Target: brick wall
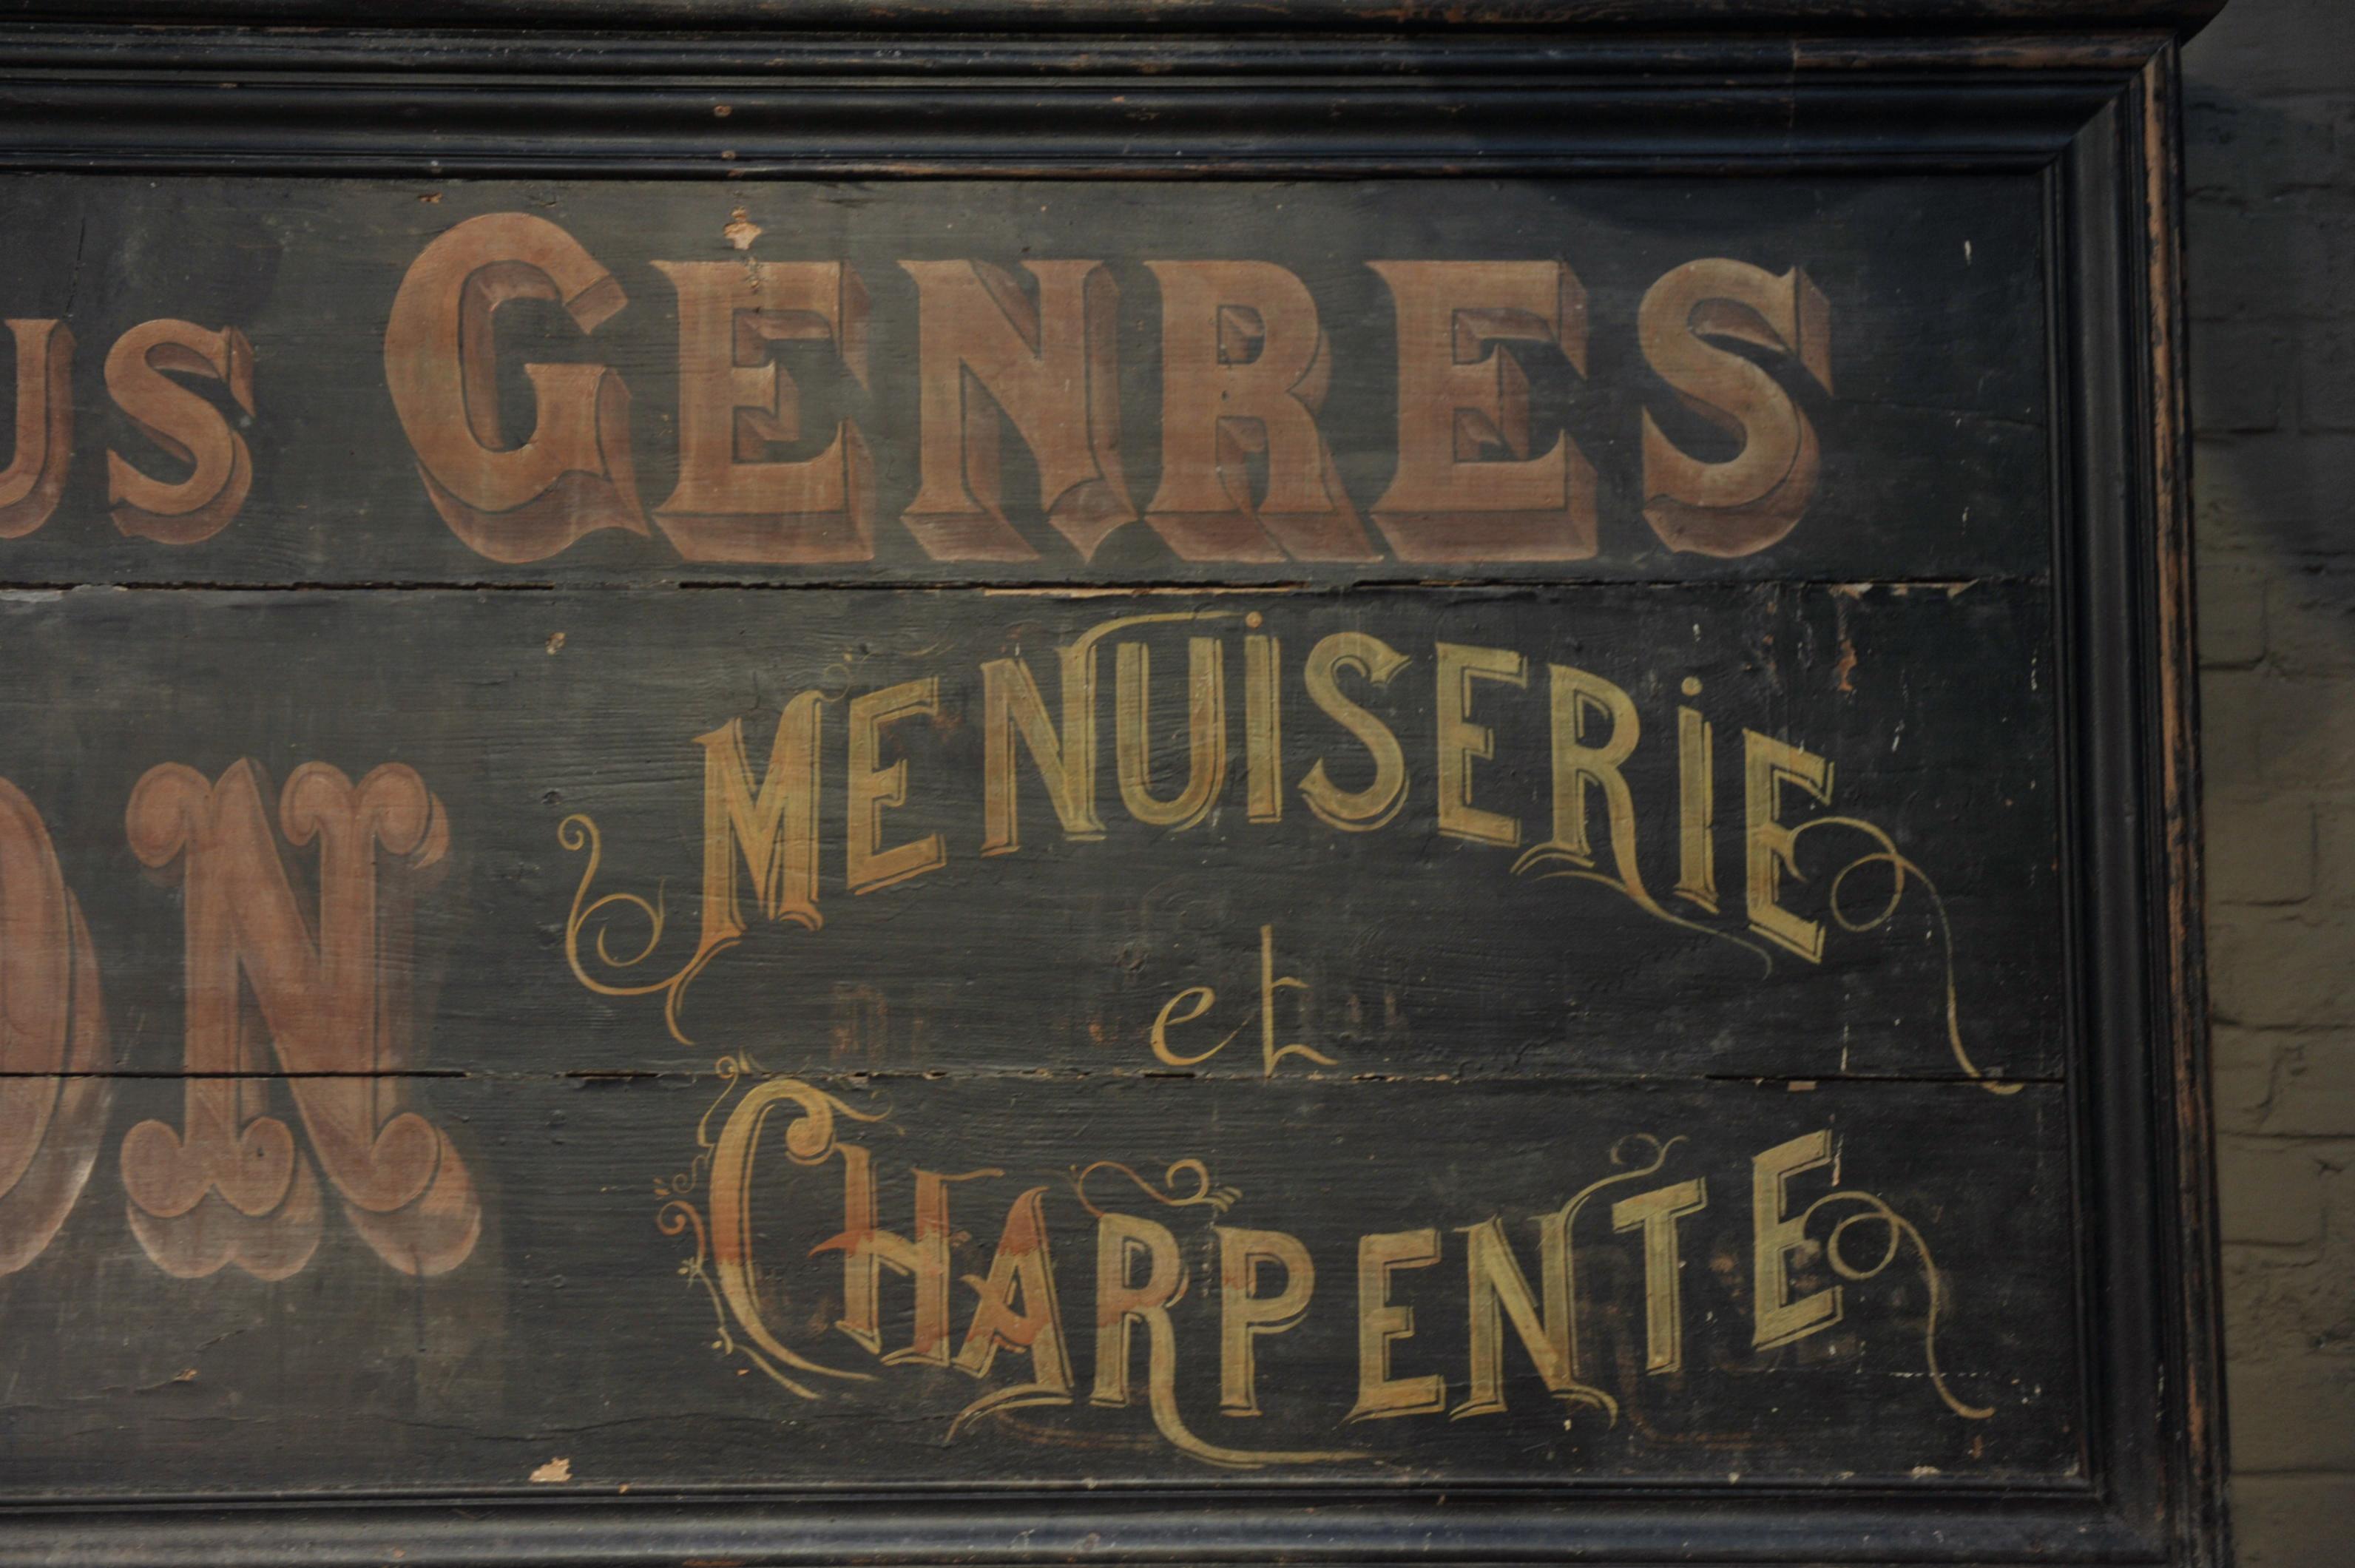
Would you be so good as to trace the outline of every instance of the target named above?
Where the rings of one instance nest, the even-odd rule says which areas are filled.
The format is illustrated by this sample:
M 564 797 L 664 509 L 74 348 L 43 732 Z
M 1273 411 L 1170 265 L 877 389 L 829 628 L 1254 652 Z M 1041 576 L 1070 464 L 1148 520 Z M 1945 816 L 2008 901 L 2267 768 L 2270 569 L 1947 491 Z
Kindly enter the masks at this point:
M 2188 48 L 2189 226 L 2210 937 L 2235 1517 L 2241 1568 L 2338 1568 L 2355 1563 L 2355 0 L 2232 0 L 2223 16 Z

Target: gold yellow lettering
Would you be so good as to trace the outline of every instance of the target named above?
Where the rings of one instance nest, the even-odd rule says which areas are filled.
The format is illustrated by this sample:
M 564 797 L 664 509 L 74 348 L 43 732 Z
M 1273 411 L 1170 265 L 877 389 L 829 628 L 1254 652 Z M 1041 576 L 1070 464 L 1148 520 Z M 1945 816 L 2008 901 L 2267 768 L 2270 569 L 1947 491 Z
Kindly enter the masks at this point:
M 1313 648 L 1304 667 L 1304 684 L 1313 701 L 1366 747 L 1375 765 L 1372 780 L 1362 789 L 1346 793 L 1330 781 L 1324 760 L 1317 761 L 1299 788 L 1312 813 L 1329 826 L 1346 831 L 1365 831 L 1379 827 L 1392 818 L 1407 798 L 1407 777 L 1403 752 L 1391 728 L 1341 691 L 1337 677 L 1342 671 L 1356 674 L 1378 688 L 1386 687 L 1411 661 L 1377 637 L 1355 631 L 1328 635 Z
M 883 849 L 879 845 L 881 812 L 905 805 L 907 763 L 903 758 L 879 770 L 876 765 L 882 726 L 910 717 L 937 718 L 939 710 L 938 677 L 929 677 L 857 696 L 849 702 L 847 881 L 849 891 L 858 893 L 890 886 L 944 865 L 944 843 L 937 832 Z
M 1277 1045 L 1276 1001 L 1280 993 L 1286 990 L 1309 991 L 1308 985 L 1293 976 L 1278 976 L 1274 969 L 1273 925 L 1261 926 L 1261 1017 L 1263 1029 L 1263 1076 L 1273 1077 L 1279 1062 L 1286 1057 L 1298 1055 L 1320 1065 L 1337 1065 L 1334 1059 L 1299 1042 Z
M 752 1085 L 731 1111 L 713 1148 L 709 1193 L 709 1244 L 721 1296 L 751 1346 L 747 1352 L 778 1385 L 808 1401 L 820 1397 L 815 1390 L 779 1368 L 852 1381 L 868 1381 L 869 1373 L 833 1368 L 811 1360 L 782 1342 L 763 1318 L 753 1259 L 756 1216 L 752 1202 L 758 1156 L 771 1115 L 787 1106 L 798 1111 L 783 1139 L 788 1159 L 804 1166 L 818 1166 L 837 1148 L 832 1122 L 841 1104 L 812 1086 L 789 1078 L 771 1078 Z
M 1789 1253 L 1805 1243 L 1805 1216 L 1785 1218 L 1789 1178 L 1830 1164 L 1833 1155 L 1831 1134 L 1824 1129 L 1786 1142 L 1754 1157 L 1753 1193 L 1754 1348 L 1764 1349 L 1788 1343 L 1838 1323 L 1842 1314 L 1842 1293 L 1838 1285 L 1794 1300 L 1788 1299 L 1787 1262 Z
M 949 1182 L 1002 1174 L 995 1169 L 950 1176 L 917 1169 L 914 1238 L 879 1229 L 870 1152 L 855 1145 L 837 1144 L 844 1162 L 844 1232 L 812 1249 L 814 1253 L 837 1250 L 844 1253 L 844 1310 L 836 1327 L 887 1364 L 949 1365 Z M 884 1353 L 880 1317 L 880 1275 L 885 1267 L 913 1281 L 915 1301 L 911 1345 Z
M 1200 1018 L 1217 1000 L 1213 988 L 1197 986 L 1181 990 L 1168 998 L 1158 1011 L 1150 1032 L 1150 1044 L 1156 1059 L 1170 1066 L 1189 1067 L 1209 1059 L 1231 1042 L 1238 1030 L 1230 1033 L 1205 1051 L 1190 1056 L 1178 1055 L 1168 1044 L 1167 1030 L 1171 1025 L 1191 1022 Z M 1181 1006 L 1190 1009 L 1179 1013 Z
M 1633 794 L 1621 769 L 1641 739 L 1641 721 L 1626 691 L 1575 667 L 1549 666 L 1551 731 L 1552 827 L 1550 840 L 1529 850 L 1519 864 L 1525 867 L 1545 859 L 1562 859 L 1582 869 L 1593 869 L 1598 860 L 1588 829 L 1587 792 L 1591 786 L 1603 792 L 1613 863 L 1612 883 L 1646 910 L 1662 913 L 1645 888 L 1636 858 L 1636 816 Z M 1593 715 L 1609 721 L 1608 738 L 1599 745 L 1589 742 L 1587 731 Z
M 1682 1365 L 1680 1282 L 1681 1261 L 1678 1244 L 1677 1222 L 1680 1217 L 1700 1211 L 1707 1205 L 1705 1182 L 1698 1178 L 1614 1202 L 1611 1211 L 1614 1232 L 1641 1231 L 1646 1271 L 1647 1371 L 1656 1373 L 1678 1371 Z
M 1281 1232 L 1217 1227 L 1220 1255 L 1221 1321 L 1221 1409 L 1230 1415 L 1255 1416 L 1261 1413 L 1256 1390 L 1255 1338 L 1283 1332 L 1295 1326 L 1305 1315 L 1314 1287 L 1315 1271 L 1308 1251 L 1297 1238 Z M 1263 1263 L 1273 1264 L 1284 1271 L 1282 1288 L 1271 1294 L 1258 1294 L 1258 1270 Z
M 1713 731 L 1697 709 L 1683 705 L 1678 709 L 1679 788 L 1679 877 L 1673 891 L 1707 912 L 1715 914 L 1719 907 L 1715 879 Z M 1699 695 L 1700 680 L 1688 677 L 1683 686 L 1687 697 Z
M 1150 648 L 1141 642 L 1122 642 L 1116 655 L 1115 756 L 1124 805 L 1137 821 L 1178 830 L 1193 827 L 1208 816 L 1222 787 L 1228 772 L 1222 645 L 1215 638 L 1188 639 L 1188 783 L 1178 795 L 1165 801 L 1152 795 Z
M 1381 1419 L 1440 1411 L 1445 1404 L 1444 1381 L 1437 1372 L 1397 1379 L 1391 1374 L 1392 1344 L 1413 1335 L 1413 1308 L 1389 1301 L 1390 1275 L 1397 1269 L 1427 1267 L 1439 1262 L 1442 1254 L 1436 1228 L 1412 1231 L 1361 1235 L 1358 1258 L 1359 1393 L 1347 1421 Z
M 1252 635 L 1245 638 L 1245 718 L 1247 783 L 1247 819 L 1253 822 L 1273 822 L 1281 820 L 1283 780 L 1280 676 L 1281 641 L 1273 635 Z
M 1474 841 L 1509 847 L 1518 844 L 1521 830 L 1518 819 L 1472 805 L 1473 763 L 1494 757 L 1494 736 L 1489 728 L 1468 721 L 1475 679 L 1499 681 L 1520 688 L 1527 685 L 1527 662 L 1520 654 L 1508 650 L 1468 646 L 1444 642 L 1437 644 L 1437 820 L 1440 832 Z
M 823 923 L 817 906 L 817 822 L 820 697 L 809 691 L 793 699 L 780 716 L 766 772 L 755 790 L 738 719 L 698 739 L 706 751 L 701 953 L 742 936 L 745 928 L 738 900 L 735 854 L 740 844 L 756 902 L 765 916 L 815 929 Z
M 1550 1391 L 1565 1393 L 1574 1383 L 1572 1309 L 1566 1221 L 1558 1215 L 1551 1223 L 1540 1222 L 1543 1317 L 1506 1237 L 1500 1220 L 1493 1216 L 1481 1224 L 1465 1228 L 1469 1292 L 1468 1356 L 1471 1383 L 1465 1399 L 1450 1413 L 1452 1420 L 1504 1410 L 1502 1321 L 1508 1317 Z
M 1176 1396 L 1176 1338 L 1168 1308 L 1184 1290 L 1185 1277 L 1177 1241 L 1167 1228 L 1150 1220 L 1108 1211 L 1100 1217 L 1096 1279 L 1097 1332 L 1095 1376 L 1090 1403 L 1115 1407 L 1128 1403 L 1131 1324 L 1144 1323 L 1148 1341 L 1148 1400 L 1157 1431 L 1178 1450 L 1213 1464 L 1247 1469 L 1272 1463 L 1304 1463 L 1354 1457 L 1343 1452 L 1238 1450 L 1205 1442 L 1185 1425 Z M 1131 1284 L 1134 1259 L 1141 1254 L 1147 1260 L 1146 1278 L 1140 1284 Z
M 1061 698 L 1065 721 L 1059 736 L 1028 665 L 1019 659 L 998 659 L 984 664 L 986 752 L 984 856 L 1008 853 L 1019 848 L 1018 807 L 1013 742 L 1018 733 L 1031 755 L 1067 837 L 1084 840 L 1102 838 L 1104 829 L 1095 812 L 1095 670 L 1092 644 L 1078 644 L 1061 650 Z
M 1794 853 L 1796 832 L 1777 821 L 1782 785 L 1795 784 L 1820 805 L 1830 805 L 1834 767 L 1829 760 L 1753 731 L 1744 731 L 1744 773 L 1747 914 L 1751 930 L 1812 963 L 1820 961 L 1825 937 L 1822 923 L 1796 915 L 1778 904 L 1779 879 L 1785 869 L 1796 873 Z
M 1172 1346 L 1171 1360 L 1174 1367 L 1174 1331 L 1167 1311 L 1183 1285 L 1182 1262 L 1175 1237 L 1158 1222 L 1117 1212 L 1104 1212 L 1099 1220 L 1096 1288 L 1097 1331 L 1092 1404 L 1124 1406 L 1130 1399 L 1131 1328 L 1143 1321 L 1149 1335 L 1148 1377 L 1165 1340 Z M 1134 1260 L 1141 1253 L 1147 1263 L 1146 1278 L 1140 1284 L 1131 1283 Z

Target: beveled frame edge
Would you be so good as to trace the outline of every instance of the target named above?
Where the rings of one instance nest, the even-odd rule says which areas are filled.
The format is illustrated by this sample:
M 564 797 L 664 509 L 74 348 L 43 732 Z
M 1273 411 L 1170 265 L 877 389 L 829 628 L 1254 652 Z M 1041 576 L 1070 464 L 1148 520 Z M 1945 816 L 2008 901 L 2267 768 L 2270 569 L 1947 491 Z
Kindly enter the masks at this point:
M 2172 1561 L 2220 1568 L 2230 1562 L 2199 817 L 2197 672 L 2181 273 L 2179 61 L 2174 48 L 2156 51 L 2126 91 L 2091 122 L 2053 170 L 2054 406 L 2065 413 L 2057 453 L 2062 509 L 2077 526 L 2056 538 L 2056 641 L 2063 650 L 2064 861 L 2076 871 L 2070 916 L 2081 1051 L 2071 1087 L 2084 1134 L 2080 1157 L 2087 1215 L 2115 1221 L 2094 1235 L 2088 1276 L 2089 1403 L 2106 1425 L 2097 1478 L 2123 1512 L 2165 1523 Z M 2137 1301 L 2156 1304 L 2147 1320 L 2131 1310 Z
M 2225 0 L 926 0 L 921 4 L 875 4 L 870 0 L 407 0 L 402 15 L 417 25 L 591 27 L 741 27 L 774 31 L 1071 31 L 1106 27 L 1124 31 L 1432 30 L 1462 33 L 1488 29 L 1575 28 L 1588 33 L 1699 31 L 1979 32 L 2008 28 L 2068 31 L 2165 27 L 2189 36 L 2220 11 Z M 348 27 L 360 8 L 348 0 L 4 0 L 0 15 L 37 20 L 221 24 L 262 27 Z
M 301 59 L 243 34 L 161 38 L 155 64 L 98 66 L 90 29 L 0 28 L 0 167 L 132 172 L 700 175 L 838 173 L 849 167 L 794 136 L 868 126 L 948 86 L 990 112 L 996 151 L 949 166 L 878 146 L 855 166 L 909 178 L 1020 170 L 1020 144 L 1083 123 L 1039 169 L 1165 178 L 1390 173 L 1996 169 L 2042 173 L 2049 194 L 2061 736 L 2078 1124 L 2090 1486 L 1763 1487 L 1736 1498 L 1688 1486 L 1595 1483 L 1567 1499 L 1532 1488 L 1191 1486 L 1029 1491 L 928 1488 L 613 1499 L 242 1499 L 232 1503 L 27 1504 L 0 1509 L 0 1563 L 218 1568 L 266 1561 L 337 1568 L 399 1559 L 409 1568 L 678 1563 L 1015 1563 L 1099 1555 L 1155 1562 L 1375 1561 L 2024 1564 L 2032 1562 L 2221 1568 L 2226 1561 L 2198 850 L 2196 723 L 2176 206 L 2179 181 L 2175 45 L 2164 35 L 2085 39 L 2015 68 L 1981 120 L 1910 156 L 1923 95 L 1991 69 L 1976 46 L 1907 43 L 1702 61 L 1649 45 L 1568 45 L 1506 80 L 1452 80 L 1463 46 L 1403 46 L 1349 56 L 1309 42 L 1259 47 L 1258 80 L 1217 100 L 1326 111 L 1344 88 L 1376 125 L 1353 144 L 1230 149 L 1202 156 L 1117 139 L 1140 59 L 1084 71 L 1066 63 L 1052 91 L 1028 85 L 1054 50 L 952 39 L 929 57 L 943 70 L 891 75 L 857 44 L 821 61 L 844 101 L 807 110 L 807 78 L 761 76 L 776 133 L 773 151 L 738 169 L 677 151 L 669 99 L 709 120 L 706 83 L 639 84 L 656 112 L 632 120 L 628 92 L 574 67 L 529 112 L 625 127 L 552 153 L 500 144 L 497 127 L 472 118 L 437 139 L 422 137 L 353 87 L 419 41 L 306 43 Z M 1520 123 L 1533 96 L 1560 108 L 1500 162 L 1416 133 L 1434 92 Z M 1700 131 L 1625 139 L 1597 155 L 1588 136 L 1678 96 L 1719 107 Z M 407 87 L 461 104 L 485 98 L 479 62 Z M 1216 48 L 1204 48 L 1170 91 L 1220 79 Z M 240 91 L 199 97 L 194 80 L 244 62 Z M 613 37 L 605 59 L 664 55 L 666 39 Z
M 331 33 L 0 27 L 0 169 L 465 177 L 1081 177 L 1188 178 L 1745 169 L 2042 168 L 2169 35 L 2159 31 L 1970 39 L 1740 36 L 1714 40 L 1512 36 L 1172 39 L 710 36 L 612 33 L 553 36 L 343 28 Z M 1918 113 L 1923 94 L 1942 94 L 1939 115 Z

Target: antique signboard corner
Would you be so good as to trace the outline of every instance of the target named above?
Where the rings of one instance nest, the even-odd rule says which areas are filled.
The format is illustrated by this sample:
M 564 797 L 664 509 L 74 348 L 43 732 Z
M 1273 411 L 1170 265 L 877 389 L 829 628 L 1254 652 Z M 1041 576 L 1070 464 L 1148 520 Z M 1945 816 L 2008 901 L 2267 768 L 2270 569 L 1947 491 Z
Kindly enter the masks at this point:
M 109 0 L 0 21 L 10 459 L 0 483 L 0 1562 L 100 1564 L 1429 1560 L 2166 1565 L 2224 1563 L 2179 284 L 2177 45 L 2214 0 L 1596 0 L 1433 8 L 1354 4 L 422 0 L 392 29 L 311 0 Z

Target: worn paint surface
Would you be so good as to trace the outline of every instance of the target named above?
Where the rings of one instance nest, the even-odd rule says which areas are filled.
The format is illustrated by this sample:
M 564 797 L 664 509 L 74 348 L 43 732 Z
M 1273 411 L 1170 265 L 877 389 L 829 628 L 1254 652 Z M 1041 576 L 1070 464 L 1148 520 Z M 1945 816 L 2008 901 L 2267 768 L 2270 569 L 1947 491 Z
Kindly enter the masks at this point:
M 2063 909 L 2041 193 L 2029 176 L 1901 180 L 660 186 L 19 178 L 0 280 L 16 347 L 16 460 L 1 483 L 1 1367 L 11 1497 L 1162 1480 L 2079 1484 L 2086 1433 Z

